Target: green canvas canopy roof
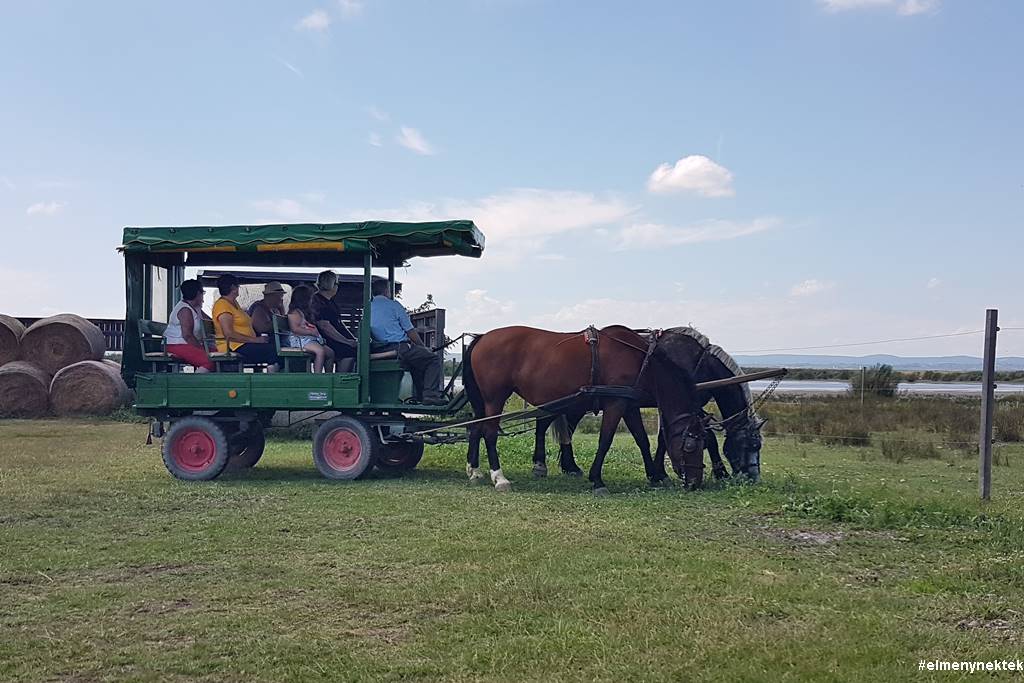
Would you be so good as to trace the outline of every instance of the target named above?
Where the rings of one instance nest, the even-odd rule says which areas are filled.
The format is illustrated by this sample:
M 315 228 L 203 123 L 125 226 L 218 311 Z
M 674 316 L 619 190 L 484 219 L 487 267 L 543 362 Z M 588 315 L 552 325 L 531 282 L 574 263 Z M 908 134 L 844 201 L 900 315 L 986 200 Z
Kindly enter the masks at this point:
M 192 254 L 216 256 L 227 261 L 260 260 L 259 254 L 267 257 L 316 253 L 352 256 L 373 253 L 376 258 L 398 263 L 412 256 L 457 255 L 479 257 L 484 249 L 484 236 L 471 220 L 454 220 L 433 222 L 393 222 L 371 221 L 352 223 L 169 227 L 125 227 L 121 250 L 127 254 L 188 253 L 190 262 L 215 260 L 211 258 L 194 258 Z

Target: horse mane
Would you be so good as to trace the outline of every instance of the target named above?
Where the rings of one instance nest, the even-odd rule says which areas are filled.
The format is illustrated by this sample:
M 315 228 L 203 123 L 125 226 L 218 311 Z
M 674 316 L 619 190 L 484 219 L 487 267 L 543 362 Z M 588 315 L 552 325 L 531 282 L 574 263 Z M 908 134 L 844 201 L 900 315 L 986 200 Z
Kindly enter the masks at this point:
M 719 346 L 711 343 L 708 337 L 695 328 L 687 326 L 667 329 L 665 331 L 691 338 L 704 348 L 707 354 L 719 360 L 734 376 L 743 374 L 743 370 L 732 356 Z M 739 385 L 742 391 L 748 406 L 753 404 L 748 382 Z

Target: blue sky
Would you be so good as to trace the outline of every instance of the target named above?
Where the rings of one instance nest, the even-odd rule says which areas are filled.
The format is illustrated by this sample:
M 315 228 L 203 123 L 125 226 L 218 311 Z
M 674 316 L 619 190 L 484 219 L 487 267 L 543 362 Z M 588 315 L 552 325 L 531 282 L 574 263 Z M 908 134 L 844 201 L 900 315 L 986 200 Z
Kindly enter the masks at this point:
M 3 312 L 25 315 L 72 311 L 98 316 L 123 315 L 122 271 L 115 250 L 123 225 L 220 224 L 375 218 L 471 218 L 489 237 L 484 259 L 422 259 L 401 275 L 410 306 L 431 293 L 449 312 L 450 327 L 478 331 L 516 322 L 569 331 L 589 324 L 696 325 L 731 352 L 788 348 L 979 329 L 987 306 L 1000 308 L 1004 326 L 1024 326 L 1020 263 L 1024 212 L 1024 88 L 1020 87 L 1022 3 L 943 0 L 780 0 L 776 2 L 563 2 L 526 0 L 104 3 L 38 1 L 0 8 L 0 218 L 6 246 L 0 259 L 0 283 L 9 293 Z M 980 336 L 833 350 L 913 355 L 980 354 Z M 1007 332 L 1000 340 L 1001 355 L 1024 355 L 1024 333 Z

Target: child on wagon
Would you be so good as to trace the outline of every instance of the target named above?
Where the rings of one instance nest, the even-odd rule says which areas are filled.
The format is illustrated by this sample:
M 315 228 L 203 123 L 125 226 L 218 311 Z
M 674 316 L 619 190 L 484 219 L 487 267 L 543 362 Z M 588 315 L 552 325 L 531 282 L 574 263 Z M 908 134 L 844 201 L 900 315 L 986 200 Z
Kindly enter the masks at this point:
M 293 288 L 288 314 L 290 332 L 288 343 L 290 347 L 302 349 L 314 356 L 313 372 L 333 372 L 335 354 L 326 344 L 317 327 L 309 322 L 313 292 L 311 287 L 303 285 Z

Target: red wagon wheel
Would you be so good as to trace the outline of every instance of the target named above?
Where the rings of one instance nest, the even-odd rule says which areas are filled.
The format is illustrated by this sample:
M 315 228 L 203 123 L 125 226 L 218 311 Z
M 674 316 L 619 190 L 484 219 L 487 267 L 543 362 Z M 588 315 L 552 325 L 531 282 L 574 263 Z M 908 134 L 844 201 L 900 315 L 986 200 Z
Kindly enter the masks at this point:
M 372 468 L 380 448 L 379 441 L 366 425 L 356 418 L 342 415 L 326 421 L 315 434 L 313 445 L 313 457 L 317 468 L 326 478 L 347 480 L 360 478 L 366 475 Z
M 208 480 L 217 477 L 224 469 L 228 461 L 230 454 L 225 434 L 217 423 L 207 418 L 195 416 L 190 416 L 177 421 L 172 424 L 163 441 L 162 454 L 164 463 L 169 472 L 177 478 L 185 480 Z

